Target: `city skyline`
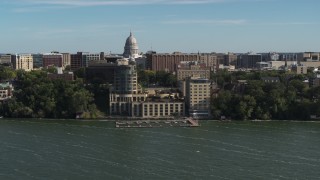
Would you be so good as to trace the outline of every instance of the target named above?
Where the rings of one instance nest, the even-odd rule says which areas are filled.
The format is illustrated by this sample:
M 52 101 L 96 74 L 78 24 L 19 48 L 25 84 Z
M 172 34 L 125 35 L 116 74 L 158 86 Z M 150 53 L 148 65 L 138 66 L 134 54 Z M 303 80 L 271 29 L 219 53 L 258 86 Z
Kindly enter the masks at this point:
M 286 52 L 320 51 L 320 37 L 316 35 L 320 30 L 320 14 L 318 10 L 320 2 L 315 0 L 186 0 L 138 0 L 134 1 L 124 0 L 120 1 L 108 0 L 96 0 L 92 1 L 78 0 L 6 0 L 1 2 L 0 15 L 2 21 L 0 50 L 1 53 L 41 53 L 53 51 L 74 52 L 78 51 L 123 53 L 124 44 L 131 30 L 137 39 L 140 51 L 145 52 L 152 50 L 159 52 L 168 52 L 179 51 L 188 53 L 195 52 L 246 52 L 250 51 L 257 52 L 267 52 L 271 51 Z

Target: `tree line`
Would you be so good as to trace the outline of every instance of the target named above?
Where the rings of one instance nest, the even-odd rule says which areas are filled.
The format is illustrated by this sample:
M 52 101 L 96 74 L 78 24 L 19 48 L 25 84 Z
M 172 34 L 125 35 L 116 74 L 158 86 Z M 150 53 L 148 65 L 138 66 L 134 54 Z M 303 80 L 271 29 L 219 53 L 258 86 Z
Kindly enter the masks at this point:
M 85 87 L 81 80 L 72 81 L 72 82 L 61 79 L 53 80 L 47 78 L 48 71 L 44 70 L 26 72 L 21 70 L 15 71 L 5 67 L 5 73 L 1 70 L 0 79 L 3 81 L 9 78 L 14 85 L 13 98 L 2 102 L 0 102 L 0 115 L 11 118 L 75 118 L 77 114 L 81 114 L 84 118 L 94 118 L 98 116 L 99 112 L 94 102 L 94 94 L 88 91 Z
M 245 73 L 247 72 L 239 72 L 231 73 L 224 71 L 220 71 L 213 75 L 212 74 L 212 79 L 217 82 L 221 89 L 216 97 L 212 98 L 211 109 L 213 117 L 218 119 L 224 116 L 231 119 L 246 120 L 251 120 L 255 119 L 268 120 L 272 119 L 281 120 L 309 120 L 312 115 L 320 116 L 320 87 L 309 87 L 309 86 L 306 80 L 314 76 L 311 72 L 306 75 L 297 75 L 286 72 L 270 71 Z M 272 83 L 264 82 L 260 79 L 263 77 L 278 77 L 281 82 Z M 245 84 L 240 85 L 236 80 L 248 80 Z

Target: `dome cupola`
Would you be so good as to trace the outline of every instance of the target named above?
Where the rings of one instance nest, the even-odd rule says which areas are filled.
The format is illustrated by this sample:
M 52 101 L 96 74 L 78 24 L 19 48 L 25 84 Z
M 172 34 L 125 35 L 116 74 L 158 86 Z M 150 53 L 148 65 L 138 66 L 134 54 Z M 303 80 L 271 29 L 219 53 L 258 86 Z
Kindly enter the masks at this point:
M 131 58 L 129 57 L 137 58 L 139 56 L 139 52 L 138 52 L 139 50 L 136 38 L 134 37 L 132 32 L 130 32 L 130 36 L 127 38 L 126 43 L 124 48 L 124 52 L 123 56 L 126 58 Z

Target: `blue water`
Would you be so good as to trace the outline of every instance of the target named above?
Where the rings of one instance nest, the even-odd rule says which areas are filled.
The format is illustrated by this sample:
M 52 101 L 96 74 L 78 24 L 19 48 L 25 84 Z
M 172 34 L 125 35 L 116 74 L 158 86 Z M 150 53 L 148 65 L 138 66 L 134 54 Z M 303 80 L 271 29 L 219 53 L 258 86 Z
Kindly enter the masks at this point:
M 84 122 L 70 121 L 8 120 L 2 119 L 0 123 L 0 179 L 193 179 L 320 179 L 320 123 L 314 122 L 209 122 L 202 122 L 200 128 L 164 128 L 118 129 L 114 127 L 114 122 Z

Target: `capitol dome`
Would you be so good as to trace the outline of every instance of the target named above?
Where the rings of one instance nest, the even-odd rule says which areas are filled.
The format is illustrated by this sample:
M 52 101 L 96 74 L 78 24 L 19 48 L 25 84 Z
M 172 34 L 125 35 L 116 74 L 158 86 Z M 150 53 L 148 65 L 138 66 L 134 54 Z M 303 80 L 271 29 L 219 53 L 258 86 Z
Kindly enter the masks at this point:
M 136 58 L 139 56 L 139 50 L 136 38 L 134 37 L 132 32 L 130 32 L 130 36 L 127 38 L 126 43 L 124 48 L 124 52 L 123 56 L 126 58 L 131 58 L 129 57 Z
M 136 39 L 133 35 L 131 31 L 130 34 L 130 36 L 128 37 L 126 41 L 126 45 L 132 45 L 137 44 L 137 40 Z

